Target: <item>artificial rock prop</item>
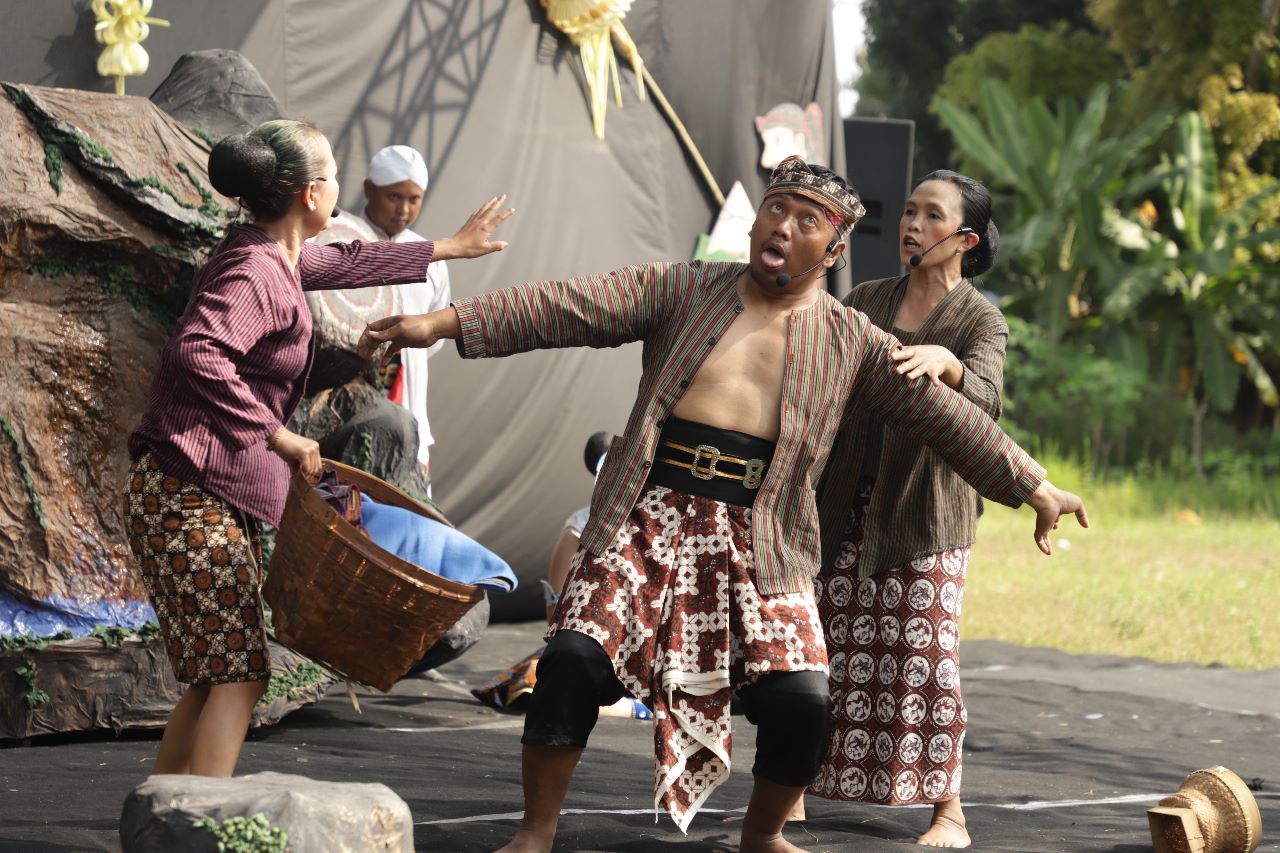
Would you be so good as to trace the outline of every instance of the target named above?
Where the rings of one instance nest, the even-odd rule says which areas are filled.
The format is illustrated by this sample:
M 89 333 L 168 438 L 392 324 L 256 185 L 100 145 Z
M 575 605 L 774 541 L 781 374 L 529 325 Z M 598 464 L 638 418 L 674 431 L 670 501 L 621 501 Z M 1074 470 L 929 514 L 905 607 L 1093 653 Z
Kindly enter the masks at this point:
M 116 613 L 146 598 L 140 582 L 130 568 L 120 503 L 127 460 L 124 437 L 139 415 L 170 324 L 185 304 L 186 286 L 230 218 L 231 201 L 213 194 L 206 177 L 208 145 L 144 99 L 6 84 L 0 102 L 0 146 L 6 161 L 0 172 L 0 428 L 0 592 L 100 624 L 120 624 Z
M 127 796 L 119 826 L 123 853 L 169 853 L 180 850 L 192 853 L 215 852 L 219 847 L 211 831 L 193 825 L 205 817 L 221 824 L 230 818 L 263 815 L 268 825 L 286 831 L 290 853 L 333 853 L 367 851 L 410 853 L 414 850 L 412 817 L 408 805 L 387 786 L 375 783 L 329 783 L 294 775 L 268 772 L 226 779 L 165 775 L 151 777 Z
M 43 733 L 162 724 L 179 691 L 157 641 L 127 637 L 151 616 L 144 589 L 132 567 L 123 526 L 120 491 L 128 465 L 124 438 L 140 414 L 168 332 L 185 303 L 189 281 L 235 214 L 235 204 L 209 189 L 206 172 L 209 145 L 144 99 L 4 83 L 0 104 L 0 148 L 6 157 L 0 180 L 0 612 L 0 738 L 22 738 Z M 275 651 L 281 694 L 259 709 L 258 722 L 274 722 L 294 707 L 317 698 L 331 679 L 281 648 Z M 37 640 L 64 630 L 80 638 L 96 630 L 101 637 L 46 644 Z
M 183 54 L 150 98 L 153 103 L 183 124 L 216 139 L 234 133 L 246 131 L 265 121 L 284 117 L 272 92 L 253 65 L 235 50 L 213 49 Z
M 117 734 L 125 728 L 154 728 L 163 726 L 181 693 L 160 639 L 150 635 L 126 637 L 117 631 L 102 631 L 99 636 L 48 643 L 35 643 L 0 653 L 0 737 L 0 741 L 20 739 L 54 733 L 110 729 Z M 270 646 L 272 681 L 254 713 L 252 726 L 272 725 L 297 708 L 319 700 L 335 679 L 318 665 L 273 642 Z

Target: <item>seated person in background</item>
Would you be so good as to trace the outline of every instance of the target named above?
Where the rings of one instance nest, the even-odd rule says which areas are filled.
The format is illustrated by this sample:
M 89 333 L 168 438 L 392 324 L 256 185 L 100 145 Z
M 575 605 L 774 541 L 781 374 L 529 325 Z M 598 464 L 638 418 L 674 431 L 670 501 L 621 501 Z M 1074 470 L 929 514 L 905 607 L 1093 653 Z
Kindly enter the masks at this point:
M 582 533 L 589 520 L 591 508 L 587 505 L 577 510 L 567 518 L 553 547 L 548 569 L 548 578 L 542 581 L 546 603 L 547 618 L 550 622 L 568 574 L 570 561 L 578 548 Z M 591 476 L 596 477 L 605 459 L 614 436 L 606 431 L 600 431 L 590 437 L 584 449 L 584 462 Z
M 535 670 L 544 650 L 545 645 L 483 685 L 471 691 L 483 703 L 505 710 L 523 710 L 536 683 Z M 590 516 L 590 506 L 583 506 L 567 518 L 553 547 L 548 569 L 548 578 L 541 581 L 544 589 L 547 618 L 550 622 L 568 574 L 572 558 L 578 549 L 581 536 Z M 584 449 L 584 464 L 594 478 L 602 466 L 615 436 L 607 431 L 600 431 L 590 437 Z M 643 703 L 629 696 L 624 696 L 612 705 L 601 708 L 601 715 L 651 719 L 651 713 Z

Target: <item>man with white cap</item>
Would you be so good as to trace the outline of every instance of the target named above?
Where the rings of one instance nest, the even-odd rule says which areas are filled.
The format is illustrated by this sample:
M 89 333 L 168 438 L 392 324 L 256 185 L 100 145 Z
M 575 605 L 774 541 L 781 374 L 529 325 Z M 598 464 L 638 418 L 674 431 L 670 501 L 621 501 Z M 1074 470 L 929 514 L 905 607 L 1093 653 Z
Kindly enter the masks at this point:
M 428 170 L 423 156 L 414 148 L 404 145 L 390 145 L 379 150 L 371 159 L 363 186 L 366 204 L 362 215 L 379 239 L 400 243 L 426 240 L 411 229 L 419 217 L 428 181 Z M 427 415 L 428 360 L 444 343 L 440 342 L 433 347 L 401 351 L 401 365 L 389 393 L 391 399 L 407 408 L 417 418 L 419 441 L 418 457 L 425 471 L 429 469 L 430 448 L 434 442 Z M 449 305 L 451 296 L 449 273 L 444 260 L 429 264 L 426 282 L 399 286 L 404 313 L 423 313 L 443 309 Z

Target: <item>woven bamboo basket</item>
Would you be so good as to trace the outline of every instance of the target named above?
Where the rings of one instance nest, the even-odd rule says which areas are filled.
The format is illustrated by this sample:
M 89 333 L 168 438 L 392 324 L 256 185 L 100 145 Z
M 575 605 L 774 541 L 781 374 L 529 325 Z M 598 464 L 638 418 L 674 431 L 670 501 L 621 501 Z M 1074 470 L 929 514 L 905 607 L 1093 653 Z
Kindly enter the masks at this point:
M 300 475 L 293 476 L 270 567 L 262 592 L 272 611 L 272 624 L 277 640 L 305 656 L 323 663 L 351 680 L 388 692 L 444 633 L 485 596 L 481 588 L 448 580 L 383 550 L 326 503 Z M 442 515 L 374 476 L 341 463 L 325 460 L 324 465 L 335 470 L 341 483 L 354 485 L 377 502 L 397 506 L 447 524 Z
M 1237 774 L 1221 765 L 1191 773 L 1183 782 L 1178 792 L 1159 801 L 1158 806 L 1147 811 L 1155 853 L 1251 853 L 1259 846 L 1262 830 L 1260 809 L 1248 786 Z

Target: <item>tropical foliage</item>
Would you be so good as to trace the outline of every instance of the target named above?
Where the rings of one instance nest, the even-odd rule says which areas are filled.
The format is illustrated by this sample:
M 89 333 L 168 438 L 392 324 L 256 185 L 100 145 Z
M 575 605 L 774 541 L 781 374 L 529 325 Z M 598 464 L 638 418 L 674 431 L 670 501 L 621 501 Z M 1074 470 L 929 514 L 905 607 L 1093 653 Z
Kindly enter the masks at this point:
M 1172 150 L 1153 153 L 1171 122 L 1168 113 L 1156 113 L 1131 132 L 1106 134 L 1109 88 L 1099 85 L 1081 107 L 1064 98 L 1051 109 L 1042 98 L 1016 102 L 1006 87 L 990 79 L 983 84 L 978 112 L 969 112 L 940 97 L 934 107 L 972 169 L 1001 194 L 1001 215 L 1016 226 L 1005 237 L 1005 271 L 989 284 L 1006 295 L 1005 312 L 1036 324 L 1014 324 L 1009 365 L 1012 412 L 1019 423 L 1065 448 L 1088 449 L 1095 465 L 1128 460 L 1126 431 L 1148 431 L 1137 412 L 1142 408 L 1183 415 L 1188 427 L 1185 438 L 1194 469 L 1202 474 L 1204 418 L 1212 411 L 1231 413 L 1245 382 L 1265 407 L 1278 406 L 1274 367 L 1280 358 L 1280 267 L 1267 259 L 1280 231 L 1264 222 L 1266 209 L 1280 191 L 1274 184 L 1259 190 L 1232 209 L 1224 209 L 1218 187 L 1219 162 L 1206 118 L 1188 111 L 1175 122 Z M 1171 408 L 1149 398 L 1162 394 L 1179 402 Z
M 1095 469 L 1116 465 L 1181 465 L 1202 474 L 1224 465 L 1223 454 L 1246 447 L 1274 447 L 1274 441 L 1254 441 L 1248 429 L 1276 437 L 1280 422 L 1280 134 L 1280 57 L 1276 36 L 1280 0 L 1083 0 L 1036 4 L 973 0 L 902 4 L 867 0 L 869 38 L 858 111 L 917 119 L 916 171 L 951 165 L 985 180 L 993 190 L 1003 241 L 1001 262 L 981 282 L 1002 297 L 1002 309 L 1013 318 L 1006 376 L 1010 416 L 1026 440 L 1089 460 Z

